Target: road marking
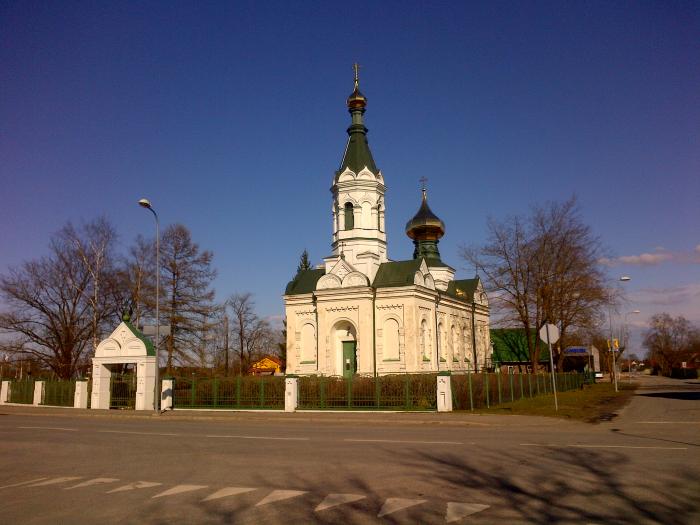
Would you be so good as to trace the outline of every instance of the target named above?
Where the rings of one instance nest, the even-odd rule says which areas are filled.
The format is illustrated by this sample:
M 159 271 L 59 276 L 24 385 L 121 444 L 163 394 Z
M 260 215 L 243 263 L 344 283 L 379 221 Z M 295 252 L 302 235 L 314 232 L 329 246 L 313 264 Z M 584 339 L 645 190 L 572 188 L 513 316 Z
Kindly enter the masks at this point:
M 244 493 L 249 492 L 256 490 L 256 488 L 242 487 L 225 487 L 215 492 L 209 496 L 203 499 L 202 501 L 208 501 L 213 500 Z
M 458 521 L 467 516 L 480 512 L 489 508 L 489 505 L 471 503 L 449 502 L 447 504 L 446 522 L 450 523 Z
M 406 440 L 399 440 L 377 439 L 345 439 L 342 441 L 349 442 L 354 442 L 381 443 L 406 444 L 437 444 L 460 445 L 466 444 L 462 442 L 444 441 L 428 441 Z M 472 445 L 476 443 L 467 443 Z
M 71 431 L 77 431 L 77 429 L 71 428 L 55 427 L 33 426 L 20 426 L 19 429 L 41 429 L 50 430 Z
M 70 481 L 81 479 L 80 475 L 75 477 L 63 477 L 55 478 L 28 485 L 30 487 L 35 487 L 52 485 Z
M 85 481 L 70 487 L 65 488 L 64 490 L 69 490 L 79 488 L 96 485 L 101 484 L 111 483 L 119 481 L 119 479 L 113 478 L 95 478 L 90 480 Z
M 343 504 L 349 503 L 360 500 L 366 498 L 366 495 L 354 494 L 345 494 L 339 493 L 337 494 L 330 494 L 315 508 L 315 512 L 318 512 L 324 510 Z
M 137 481 L 139 482 L 134 482 L 112 490 L 108 491 L 107 494 L 128 491 L 136 489 L 148 488 L 158 486 L 163 484 L 158 482 L 157 482 Z
M 105 433 L 126 434 L 137 435 L 160 436 L 180 436 L 180 434 L 172 433 L 164 433 L 146 432 L 130 431 L 108 430 L 98 430 L 97 433 Z
M 0 489 L 10 488 L 12 487 L 16 487 L 29 484 L 34 483 L 48 479 L 48 477 L 40 477 L 42 478 L 37 478 L 32 480 L 26 481 L 21 482 L 8 485 L 0 486 Z
M 207 486 L 199 485 L 192 485 L 185 484 L 181 485 L 178 485 L 174 487 L 156 495 L 152 497 L 152 499 L 180 494 L 185 492 L 189 492 L 202 489 L 207 488 Z
M 379 518 L 410 507 L 421 504 L 426 502 L 427 500 L 408 499 L 400 498 L 388 498 L 385 502 L 377 516 Z
M 299 496 L 306 493 L 306 491 L 286 490 L 274 490 L 264 498 L 258 502 L 255 506 L 260 506 L 274 502 L 281 501 L 287 499 Z
M 307 437 L 281 437 L 259 436 L 230 435 L 207 435 L 204 437 L 211 438 L 223 438 L 246 439 L 271 440 L 278 440 L 301 441 L 307 441 L 311 439 Z
M 548 447 L 569 448 L 609 448 L 632 449 L 645 449 L 668 450 L 687 450 L 687 447 L 671 447 L 649 446 L 612 445 L 596 445 L 574 444 L 566 444 L 562 445 L 556 444 L 543 444 L 525 443 L 521 443 L 520 446 Z

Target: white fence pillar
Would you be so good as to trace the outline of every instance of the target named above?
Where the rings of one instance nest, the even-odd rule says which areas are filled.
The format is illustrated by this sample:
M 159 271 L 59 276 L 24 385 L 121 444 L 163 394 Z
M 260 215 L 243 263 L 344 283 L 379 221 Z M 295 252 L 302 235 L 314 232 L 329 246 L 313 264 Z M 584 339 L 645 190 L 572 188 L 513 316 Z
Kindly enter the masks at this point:
M 92 409 L 109 409 L 110 403 L 110 382 L 111 372 L 108 367 L 100 363 L 96 363 L 94 358 L 93 361 L 92 384 L 91 402 L 90 407 Z
M 160 410 L 162 411 L 169 410 L 173 409 L 174 379 L 163 379 L 161 385 L 161 399 Z
M 451 386 L 451 379 L 450 375 L 437 375 L 437 408 L 438 412 L 449 412 L 453 410 L 453 404 Z
M 88 381 L 76 381 L 75 387 L 74 404 L 74 408 L 79 408 L 86 409 L 88 404 Z
M 34 386 L 33 405 L 36 406 L 41 405 L 43 401 L 45 381 L 35 381 Z
M 298 377 L 287 377 L 285 380 L 285 412 L 294 412 L 298 406 Z
M 3 380 L 0 389 L 0 404 L 5 404 L 9 402 L 10 386 L 10 381 L 8 380 Z

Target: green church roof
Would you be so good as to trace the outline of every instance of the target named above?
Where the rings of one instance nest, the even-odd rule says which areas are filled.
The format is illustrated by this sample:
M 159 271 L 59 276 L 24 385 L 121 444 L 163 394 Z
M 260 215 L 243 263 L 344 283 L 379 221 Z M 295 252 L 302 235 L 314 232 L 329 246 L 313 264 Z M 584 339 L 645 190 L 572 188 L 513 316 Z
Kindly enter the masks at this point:
M 340 175 L 347 167 L 356 174 L 366 167 L 376 175 L 378 170 L 370 150 L 366 134 L 368 130 L 361 123 L 360 125 L 353 124 L 348 129 L 349 138 L 338 173 Z
M 412 260 L 390 262 L 382 263 L 379 268 L 372 284 L 373 288 L 381 288 L 414 285 L 414 280 L 415 272 L 419 270 L 422 259 L 410 259 Z
M 479 282 L 479 278 L 478 277 L 470 279 L 454 280 L 449 282 L 447 287 L 446 294 L 467 302 L 473 302 L 474 298 L 474 294 L 477 289 Z
M 155 348 L 152 341 L 148 338 L 140 331 L 134 326 L 133 326 L 129 320 L 123 320 L 124 324 L 128 327 L 132 334 L 143 342 L 146 348 L 147 354 L 149 356 L 156 356 Z
M 296 295 L 310 293 L 315 291 L 317 282 L 325 273 L 325 269 L 312 269 L 310 270 L 301 270 L 288 284 L 285 291 L 285 295 Z

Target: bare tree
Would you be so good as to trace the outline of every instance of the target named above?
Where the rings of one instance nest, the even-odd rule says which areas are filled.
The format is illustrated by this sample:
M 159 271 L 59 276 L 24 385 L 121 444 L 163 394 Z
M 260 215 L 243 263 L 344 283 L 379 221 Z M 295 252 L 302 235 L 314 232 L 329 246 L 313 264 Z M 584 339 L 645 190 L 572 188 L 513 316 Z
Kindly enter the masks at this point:
M 155 242 L 151 239 L 146 239 L 139 235 L 134 244 L 130 247 L 126 256 L 121 258 L 120 263 L 115 273 L 116 284 L 112 287 L 114 295 L 114 304 L 120 305 L 130 301 L 133 309 L 132 319 L 136 326 L 143 326 L 143 318 L 153 318 L 155 311 L 155 296 L 156 292 L 155 279 Z
M 207 331 L 210 317 L 214 308 L 213 302 L 214 290 L 210 287 L 217 272 L 210 266 L 214 255 L 209 251 L 200 251 L 198 245 L 192 241 L 190 231 L 181 224 L 170 225 L 163 233 L 161 241 L 161 278 L 163 299 L 160 312 L 170 327 L 170 334 L 166 337 L 167 363 L 167 371 L 171 373 L 174 360 L 185 365 L 192 363 Z
M 679 368 L 683 361 L 689 361 L 691 354 L 700 351 L 700 332 L 688 320 L 681 316 L 674 318 L 667 313 L 653 315 L 649 322 L 650 327 L 645 335 L 643 344 L 649 351 L 649 356 L 659 367 L 663 375 L 671 376 L 673 368 Z
M 567 333 L 570 329 L 594 326 L 600 318 L 600 311 L 607 299 L 603 276 L 597 262 L 601 254 L 600 242 L 579 217 L 575 199 L 573 198 L 563 203 L 551 203 L 541 207 L 535 207 L 528 217 L 512 216 L 501 222 L 489 219 L 487 242 L 482 246 L 462 248 L 461 256 L 483 275 L 486 288 L 490 292 L 497 325 L 522 327 L 527 337 L 528 352 L 534 368 L 539 360 L 540 347 L 537 343 L 537 330 L 545 321 L 560 324 L 562 335 L 560 345 L 553 349 L 560 367 L 563 359 L 561 348 L 565 347 Z
M 227 308 L 230 313 L 230 324 L 234 350 L 238 353 L 239 369 L 239 375 L 245 373 L 249 368 L 253 360 L 259 357 L 268 349 L 274 347 L 275 343 L 268 321 L 259 317 L 256 313 L 252 293 L 234 293 L 226 303 Z
M 22 353 L 34 358 L 53 370 L 58 377 L 67 379 L 75 375 L 84 357 L 90 341 L 95 341 L 99 327 L 111 314 L 114 308 L 109 303 L 109 294 L 100 292 L 108 267 L 108 257 L 114 237 L 112 228 L 103 218 L 76 230 L 70 223 L 50 239 L 50 254 L 9 270 L 8 274 L 0 277 L 0 292 L 7 309 L 0 314 L 0 330 L 11 334 Z

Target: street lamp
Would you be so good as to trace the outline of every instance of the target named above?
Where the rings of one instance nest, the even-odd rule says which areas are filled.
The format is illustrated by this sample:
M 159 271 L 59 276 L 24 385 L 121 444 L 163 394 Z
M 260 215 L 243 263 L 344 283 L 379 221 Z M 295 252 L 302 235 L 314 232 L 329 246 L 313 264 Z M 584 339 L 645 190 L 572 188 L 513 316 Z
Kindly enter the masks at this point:
M 159 263 L 159 221 L 158 216 L 148 199 L 142 198 L 137 202 L 140 206 L 149 210 L 153 213 L 156 225 L 156 312 L 156 331 L 155 346 L 156 360 L 155 375 L 154 398 L 154 404 L 156 412 L 159 412 L 160 406 L 159 377 L 159 353 L 160 331 L 159 304 L 159 276 L 160 272 Z
M 638 309 L 626 313 L 624 316 L 624 320 L 625 342 L 625 349 L 627 346 L 627 319 L 629 315 L 634 314 L 638 314 L 642 312 Z M 631 358 L 628 352 L 628 382 L 631 383 Z
M 612 358 L 612 363 L 615 392 L 618 392 L 618 379 L 616 365 L 616 358 L 615 353 L 613 333 L 612 316 L 612 297 L 611 302 L 609 306 L 609 316 L 610 338 L 610 346 Z M 620 276 L 619 281 L 623 282 L 627 282 L 632 279 L 628 276 Z

